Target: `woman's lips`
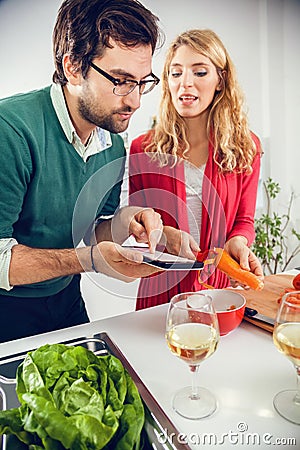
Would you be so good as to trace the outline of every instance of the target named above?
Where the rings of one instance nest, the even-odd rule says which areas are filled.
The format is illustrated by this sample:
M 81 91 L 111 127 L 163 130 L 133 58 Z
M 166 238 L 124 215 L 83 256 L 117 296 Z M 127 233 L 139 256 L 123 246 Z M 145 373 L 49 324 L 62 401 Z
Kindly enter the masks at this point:
M 183 95 L 179 97 L 179 101 L 184 105 L 189 105 L 193 104 L 193 102 L 197 100 L 198 97 L 191 95 Z

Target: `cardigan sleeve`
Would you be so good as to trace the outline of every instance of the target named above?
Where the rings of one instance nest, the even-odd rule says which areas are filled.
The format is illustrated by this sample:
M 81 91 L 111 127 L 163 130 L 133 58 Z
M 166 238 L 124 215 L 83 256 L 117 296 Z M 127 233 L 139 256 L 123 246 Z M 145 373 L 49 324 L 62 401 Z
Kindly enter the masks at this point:
M 150 206 L 149 203 L 149 192 L 146 196 L 145 191 L 149 183 L 149 176 L 151 178 L 151 171 L 149 167 L 149 155 L 144 152 L 144 140 L 147 135 L 143 134 L 131 142 L 128 166 L 129 183 L 128 181 L 129 191 L 129 197 L 128 201 L 129 205 L 136 206 L 146 207 Z
M 252 174 L 242 174 L 243 177 L 241 195 L 233 227 L 227 236 L 227 240 L 235 236 L 240 235 L 244 236 L 247 239 L 249 247 L 252 244 L 255 238 L 254 219 L 255 215 L 258 185 L 259 177 L 260 173 L 261 157 L 260 143 L 258 138 L 255 136 L 254 142 L 255 141 L 257 148 L 257 152 L 252 165 Z

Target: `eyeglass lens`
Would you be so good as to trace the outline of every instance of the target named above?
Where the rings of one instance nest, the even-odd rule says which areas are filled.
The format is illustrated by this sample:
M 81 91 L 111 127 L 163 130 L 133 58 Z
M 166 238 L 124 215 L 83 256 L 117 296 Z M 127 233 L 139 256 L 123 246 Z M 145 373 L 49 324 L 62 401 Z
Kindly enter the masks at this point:
M 145 94 L 149 92 L 154 88 L 158 81 L 154 80 L 146 80 L 141 82 L 140 83 L 131 81 L 125 81 L 121 82 L 115 86 L 113 90 L 115 94 L 120 95 L 126 95 L 132 92 L 138 85 L 139 89 L 139 93 L 141 94 Z

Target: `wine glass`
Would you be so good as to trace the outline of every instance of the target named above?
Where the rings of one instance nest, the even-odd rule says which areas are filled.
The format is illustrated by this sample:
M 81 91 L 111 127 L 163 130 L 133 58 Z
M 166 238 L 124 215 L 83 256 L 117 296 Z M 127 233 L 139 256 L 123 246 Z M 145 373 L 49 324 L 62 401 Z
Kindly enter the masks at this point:
M 273 335 L 273 339 L 276 346 L 280 352 L 281 352 L 292 362 L 296 369 L 297 377 L 297 389 L 280 391 L 274 398 L 273 403 L 276 410 L 280 415 L 289 421 L 296 424 L 300 424 L 300 291 L 294 291 L 284 295 L 278 310 Z
M 215 397 L 210 391 L 205 388 L 198 386 L 196 379 L 200 362 L 212 355 L 215 351 L 219 340 L 219 329 L 217 316 L 212 303 L 212 299 L 207 293 L 191 292 L 175 295 L 171 300 L 169 306 L 166 323 L 166 339 L 171 352 L 188 364 L 192 374 L 192 385 L 179 390 L 174 396 L 172 405 L 174 410 L 183 417 L 191 419 L 198 419 L 209 416 L 216 410 L 217 405 Z

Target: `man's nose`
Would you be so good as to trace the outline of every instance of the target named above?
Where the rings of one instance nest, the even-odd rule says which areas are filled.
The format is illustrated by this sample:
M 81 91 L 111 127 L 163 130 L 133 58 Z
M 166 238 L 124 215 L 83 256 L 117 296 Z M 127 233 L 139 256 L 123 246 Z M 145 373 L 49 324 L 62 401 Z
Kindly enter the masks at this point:
M 141 95 L 139 91 L 139 86 L 137 86 L 134 90 L 127 95 L 123 97 L 124 101 L 125 104 L 134 110 L 138 109 L 140 107 L 141 103 Z

